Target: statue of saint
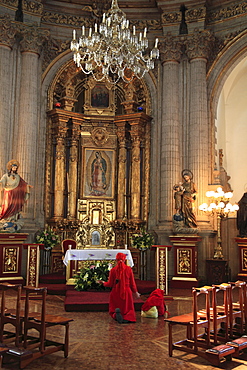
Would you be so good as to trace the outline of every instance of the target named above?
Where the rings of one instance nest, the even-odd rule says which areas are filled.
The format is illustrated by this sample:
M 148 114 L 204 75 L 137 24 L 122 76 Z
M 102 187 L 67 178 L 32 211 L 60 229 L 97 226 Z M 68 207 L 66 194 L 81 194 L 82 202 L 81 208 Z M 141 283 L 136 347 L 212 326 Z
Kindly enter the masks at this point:
M 173 228 L 175 233 L 189 233 L 189 234 L 197 232 L 197 224 L 195 216 L 193 209 L 193 203 L 195 200 L 195 195 L 197 191 L 195 184 L 192 180 L 194 176 L 190 170 L 183 170 L 182 173 L 183 182 L 180 182 L 174 185 L 173 190 L 174 190 L 175 210 L 176 212 L 173 217 Z
M 193 204 L 196 198 L 197 189 L 196 188 L 195 183 L 191 180 L 193 179 L 193 175 L 191 171 L 189 170 L 183 170 L 182 172 L 182 176 L 184 181 L 182 184 L 184 190 L 182 198 L 182 211 L 184 219 L 185 225 L 190 228 L 197 228 L 197 224 L 195 216 L 193 209 Z
M 11 232 L 18 231 L 22 227 L 23 223 L 20 213 L 25 203 L 28 199 L 30 194 L 30 189 L 32 186 L 27 184 L 20 176 L 17 172 L 19 167 L 19 162 L 16 160 L 10 160 L 7 165 L 7 173 L 4 174 L 1 179 L 0 182 L 2 189 L 2 203 L 0 215 L 0 230 Z

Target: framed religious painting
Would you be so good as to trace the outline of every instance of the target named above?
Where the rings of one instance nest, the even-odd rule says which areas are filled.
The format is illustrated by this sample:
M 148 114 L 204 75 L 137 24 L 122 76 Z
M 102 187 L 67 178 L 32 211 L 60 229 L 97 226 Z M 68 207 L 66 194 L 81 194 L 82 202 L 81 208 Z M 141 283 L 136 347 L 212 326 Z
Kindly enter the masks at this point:
M 90 198 L 114 198 L 115 178 L 115 151 L 108 149 L 101 150 L 97 149 L 85 148 L 84 150 L 83 173 L 83 197 Z
M 85 95 L 84 110 L 85 114 L 91 114 L 101 116 L 99 115 L 108 116 L 115 116 L 115 112 L 116 108 L 115 103 L 115 92 L 113 84 L 109 82 L 97 82 L 92 76 L 89 77 L 85 87 Z

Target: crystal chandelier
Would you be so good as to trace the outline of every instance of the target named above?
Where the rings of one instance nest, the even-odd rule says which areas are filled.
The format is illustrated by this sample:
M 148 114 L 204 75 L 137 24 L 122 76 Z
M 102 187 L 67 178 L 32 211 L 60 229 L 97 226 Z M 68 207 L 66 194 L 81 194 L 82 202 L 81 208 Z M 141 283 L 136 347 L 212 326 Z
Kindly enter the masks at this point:
M 103 15 L 101 24 L 94 23 L 94 29 L 90 28 L 87 37 L 84 26 L 82 26 L 82 33 L 77 43 L 76 36 L 76 30 L 73 31 L 73 38 L 71 42 L 71 49 L 74 53 L 74 61 L 78 67 L 80 67 L 85 74 L 92 74 L 96 81 L 101 81 L 106 80 L 112 83 L 117 83 L 121 78 L 126 82 L 130 82 L 135 75 L 139 79 L 143 77 L 145 73 L 154 68 L 154 59 L 159 59 L 158 40 L 156 37 L 154 48 L 151 51 L 149 56 L 147 53 L 148 45 L 147 32 L 147 28 L 138 34 L 134 25 L 131 32 L 129 28 L 129 23 L 124 12 L 118 8 L 117 0 L 112 0 L 111 8 Z

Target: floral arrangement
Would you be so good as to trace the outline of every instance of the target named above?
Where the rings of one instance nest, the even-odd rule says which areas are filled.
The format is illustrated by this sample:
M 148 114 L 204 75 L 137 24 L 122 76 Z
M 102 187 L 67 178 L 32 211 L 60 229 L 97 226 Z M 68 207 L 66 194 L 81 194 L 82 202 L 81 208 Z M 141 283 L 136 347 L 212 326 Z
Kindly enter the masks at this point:
M 132 234 L 131 241 L 131 243 L 132 247 L 141 250 L 145 250 L 150 248 L 154 243 L 154 236 L 146 231 L 144 228 L 141 228 L 139 233 L 137 234 Z
M 95 261 L 95 263 L 92 263 L 92 261 L 88 261 L 84 267 L 74 276 L 75 280 L 75 289 L 78 291 L 87 291 L 88 289 L 105 290 L 105 288 L 102 284 L 98 283 L 99 280 L 103 281 L 107 281 L 108 280 L 109 272 L 113 265 L 105 260 L 100 260 L 102 261 Z
M 59 240 L 59 236 L 51 229 L 46 229 L 44 230 L 39 232 L 36 236 L 36 241 L 39 243 L 44 244 L 44 249 L 47 250 L 51 250 L 54 246 L 58 244 Z

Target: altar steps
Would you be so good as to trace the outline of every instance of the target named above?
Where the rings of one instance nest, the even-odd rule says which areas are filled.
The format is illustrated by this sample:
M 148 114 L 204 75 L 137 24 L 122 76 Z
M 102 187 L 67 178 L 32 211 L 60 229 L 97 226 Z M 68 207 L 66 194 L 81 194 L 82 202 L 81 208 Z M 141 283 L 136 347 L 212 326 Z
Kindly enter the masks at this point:
M 59 295 L 66 295 L 66 291 L 67 289 L 72 290 L 74 291 L 74 287 L 70 286 L 66 286 L 66 280 L 65 275 L 57 273 L 55 273 L 51 274 L 41 275 L 39 281 L 39 286 L 42 287 L 47 287 L 48 294 Z M 147 281 L 136 279 L 135 282 L 136 280 L 137 289 L 140 294 L 150 294 L 155 288 L 156 290 L 156 285 L 154 281 Z

